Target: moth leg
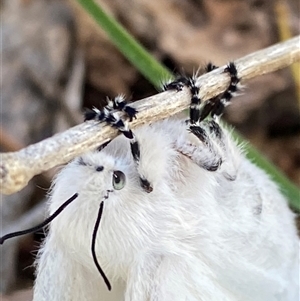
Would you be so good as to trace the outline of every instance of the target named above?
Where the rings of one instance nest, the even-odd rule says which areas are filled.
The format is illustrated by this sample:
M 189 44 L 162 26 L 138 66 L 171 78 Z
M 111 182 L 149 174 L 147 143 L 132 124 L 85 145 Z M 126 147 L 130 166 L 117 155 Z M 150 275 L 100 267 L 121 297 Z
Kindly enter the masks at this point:
M 234 165 L 230 164 L 231 158 L 230 156 L 240 158 L 235 154 L 236 150 L 231 145 L 228 133 L 224 134 L 222 129 L 217 121 L 218 117 L 223 113 L 225 107 L 234 95 L 238 88 L 239 79 L 237 75 L 237 70 L 235 64 L 231 62 L 227 66 L 224 71 L 230 74 L 230 84 L 226 91 L 222 94 L 205 102 L 204 106 L 200 110 L 200 100 L 198 96 L 199 88 L 197 90 L 196 82 L 192 79 L 190 80 L 191 100 L 189 127 L 189 131 L 195 135 L 202 143 L 202 147 L 198 147 L 196 151 L 191 143 L 189 147 L 185 146 L 185 153 L 199 165 L 209 171 L 217 171 L 223 163 L 224 176 L 228 179 L 233 180 L 236 176 L 236 169 Z M 209 72 L 217 68 L 217 67 L 210 63 L 206 66 L 206 71 Z M 202 121 L 209 115 L 213 116 L 213 120 L 207 121 Z M 198 98 L 198 102 L 194 100 Z M 187 147 L 190 150 L 187 152 Z M 226 164 L 226 169 L 224 168 Z
M 129 139 L 132 156 L 137 168 L 139 174 L 141 187 L 148 193 L 152 191 L 153 189 L 152 185 L 150 183 L 143 174 L 139 168 L 140 164 L 141 155 L 140 154 L 140 146 L 138 141 L 136 137 L 132 131 L 128 126 L 128 122 L 122 120 L 116 113 L 113 113 L 108 115 L 105 121 L 113 127 L 117 128 L 125 137 Z
M 218 123 L 216 119 L 211 119 L 213 120 L 206 121 L 207 127 L 209 134 L 211 143 L 213 143 L 218 150 L 222 157 L 222 163 L 220 171 L 226 179 L 232 181 L 236 179 L 238 169 L 240 165 L 241 161 L 240 150 L 235 143 L 232 143 L 232 139 L 231 135 L 229 131 L 222 128 Z
M 189 88 L 191 94 L 190 113 L 188 124 L 188 130 L 200 141 L 200 145 L 197 140 L 195 144 L 188 139 L 184 141 L 178 141 L 176 148 L 179 152 L 188 157 L 198 165 L 203 168 L 209 171 L 216 171 L 222 165 L 222 153 L 219 145 L 213 142 L 210 138 L 210 134 L 209 127 L 205 124 L 200 123 L 199 121 L 201 117 L 200 114 L 204 112 L 201 111 L 201 100 L 199 97 L 199 87 L 196 83 L 196 77 L 187 77 L 183 76 L 178 78 L 174 81 L 163 86 L 163 90 L 172 90 L 181 91 L 185 86 Z M 206 66 L 206 71 L 209 72 L 217 68 L 217 67 L 210 63 Z M 210 112 L 211 108 L 206 105 L 206 109 L 209 109 L 207 116 Z
M 183 138 L 178 139 L 175 146 L 177 151 L 189 158 L 200 167 L 208 171 L 212 171 L 220 173 L 228 180 L 232 181 L 236 179 L 237 174 L 241 161 L 240 149 L 233 142 L 229 131 L 224 129 L 218 124 L 216 120 L 206 120 L 201 122 L 201 124 L 189 126 L 188 130 L 192 136 L 186 136 Z
M 118 95 L 113 99 L 107 98 L 107 105 L 101 110 L 97 109 L 99 108 L 86 109 L 85 114 L 84 112 L 85 121 L 90 120 L 95 120 L 101 122 L 105 121 L 109 114 L 110 114 L 115 110 L 121 111 L 125 112 L 129 119 L 129 121 L 132 121 L 134 117 L 135 118 L 136 118 L 137 110 L 134 108 L 128 105 L 126 100 L 124 96 L 122 95 Z
M 125 112 L 128 117 L 130 122 L 134 119 L 132 118 L 136 118 L 137 110 L 134 108 L 128 105 L 126 100 L 124 96 L 123 95 L 119 95 L 112 99 L 108 99 L 108 106 L 115 110 L 121 111 Z
M 215 171 L 219 169 L 223 161 L 222 154 L 222 150 L 219 144 L 215 143 L 211 138 L 210 132 L 209 131 L 207 123 L 199 125 L 200 124 L 193 124 L 189 126 L 189 132 L 193 134 L 201 143 L 193 143 L 189 141 L 185 142 L 181 147 L 181 152 L 190 158 L 198 165 L 208 171 Z
M 234 62 L 229 62 L 225 68 L 224 72 L 229 74 L 230 78 L 230 82 L 228 87 L 225 92 L 218 96 L 205 101 L 204 105 L 201 106 L 201 100 L 199 97 L 199 91 L 200 89 L 196 82 L 196 76 L 191 77 L 183 76 L 179 77 L 172 82 L 163 85 L 163 91 L 172 90 L 181 91 L 184 87 L 188 87 L 191 93 L 190 114 L 190 124 L 196 124 L 202 121 L 210 115 L 214 118 L 219 116 L 223 114 L 225 108 L 230 102 L 232 98 L 238 90 L 238 85 L 240 80 L 237 74 L 237 70 L 236 66 Z M 216 69 L 218 67 L 210 63 L 205 68 L 206 72 L 210 72 Z
M 185 76 L 180 76 L 172 82 L 163 85 L 163 91 L 172 90 L 181 91 L 184 87 L 188 87 L 190 91 L 191 95 L 190 112 L 189 120 L 190 124 L 196 124 L 200 121 L 204 120 L 211 112 L 214 106 L 215 98 L 209 100 L 205 102 L 205 106 L 201 109 L 201 100 L 199 97 L 199 93 L 200 87 L 196 83 L 196 76 L 189 77 Z M 212 71 L 217 68 L 216 66 L 211 63 L 208 63 L 205 69 L 207 73 Z
M 133 130 L 129 129 L 128 124 L 123 122 L 123 121 L 114 115 L 111 116 L 116 120 L 111 124 L 114 126 L 118 128 L 118 130 L 124 134 L 124 136 L 130 140 L 130 145 L 132 156 L 137 167 L 138 172 L 139 174 L 141 187 L 148 193 L 152 192 L 153 188 L 149 181 L 148 181 L 139 168 L 140 164 L 141 155 L 140 154 L 140 145 L 136 137 L 132 131 Z
M 204 104 L 200 110 L 202 111 L 199 113 L 199 117 L 198 121 L 200 122 L 204 120 L 211 112 L 213 109 L 213 108 L 219 97 L 219 96 L 212 98 L 205 101 Z M 214 65 L 210 62 L 211 63 L 208 63 L 205 69 L 207 73 L 212 71 L 218 68 L 218 67 Z
M 196 76 L 189 77 L 185 76 L 180 76 L 172 82 L 163 85 L 163 89 L 164 91 L 171 90 L 181 91 L 184 87 L 188 87 L 190 91 L 191 95 L 190 112 L 190 123 L 194 125 L 198 121 L 200 116 L 200 112 L 201 100 L 198 95 L 199 93 L 199 86 L 197 86 L 196 81 Z
M 105 122 L 111 126 L 119 130 L 125 137 L 129 139 L 132 156 L 135 163 L 137 167 L 137 170 L 139 174 L 141 187 L 148 193 L 152 191 L 153 187 L 143 174 L 139 167 L 140 165 L 140 161 L 141 157 L 140 152 L 140 147 L 139 143 L 131 129 L 130 130 L 128 126 L 128 122 L 122 120 L 117 113 L 112 111 L 115 106 L 123 102 L 119 99 L 115 98 L 114 100 L 108 100 L 108 106 L 101 111 L 96 108 L 94 108 L 85 115 L 85 120 L 94 120 L 102 122 Z M 110 141 L 103 146 L 99 146 L 98 150 L 102 150 Z
M 129 106 L 126 101 L 124 95 L 119 95 L 113 99 L 107 98 L 107 105 L 101 110 L 95 107 L 91 109 L 86 109 L 84 113 L 84 121 L 93 120 L 101 122 L 105 122 L 110 125 L 116 128 L 122 132 L 128 138 L 126 135 L 125 126 L 124 122 L 115 114 L 114 115 L 114 110 L 123 111 L 129 117 L 129 121 L 136 117 L 137 110 Z M 106 147 L 111 141 L 111 139 L 103 144 L 96 148 L 100 151 Z
M 238 77 L 237 72 L 236 66 L 234 62 L 229 62 L 227 66 L 225 67 L 224 72 L 229 74 L 230 78 L 230 82 L 228 88 L 221 95 L 211 99 L 207 100 L 201 110 L 199 121 L 200 122 L 206 118 L 210 114 L 214 118 L 222 115 L 226 106 L 228 105 L 235 94 L 238 91 L 239 87 L 240 78 Z M 210 63 L 208 65 L 206 70 L 209 72 L 215 69 L 216 67 Z

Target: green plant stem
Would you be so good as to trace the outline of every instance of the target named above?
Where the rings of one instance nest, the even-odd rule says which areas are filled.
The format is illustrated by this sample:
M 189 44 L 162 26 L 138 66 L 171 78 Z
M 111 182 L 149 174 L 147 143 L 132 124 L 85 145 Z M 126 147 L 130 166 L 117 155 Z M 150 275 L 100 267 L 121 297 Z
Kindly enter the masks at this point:
M 164 67 L 140 44 L 128 33 L 126 29 L 119 24 L 113 17 L 108 15 L 101 7 L 92 0 L 77 0 L 82 6 L 93 18 L 101 27 L 107 34 L 111 40 L 122 53 L 156 88 L 160 88 L 163 80 L 169 79 L 173 77 L 172 73 Z

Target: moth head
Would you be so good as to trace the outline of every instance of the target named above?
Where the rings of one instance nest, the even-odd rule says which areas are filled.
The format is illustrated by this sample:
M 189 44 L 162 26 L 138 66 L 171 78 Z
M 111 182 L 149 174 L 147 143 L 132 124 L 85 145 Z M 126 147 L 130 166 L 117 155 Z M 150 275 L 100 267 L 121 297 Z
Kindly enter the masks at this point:
M 58 207 L 65 197 L 73 193 L 77 192 L 82 201 L 74 203 L 71 207 L 79 207 L 82 209 L 87 206 L 98 206 L 101 201 L 109 199 L 113 195 L 120 198 L 125 191 L 128 183 L 128 177 L 131 173 L 130 163 L 129 165 L 124 158 L 117 158 L 101 151 L 94 151 L 85 154 L 77 158 L 66 166 L 64 168 L 57 176 L 54 182 L 51 193 L 51 199 L 50 212 L 53 212 Z

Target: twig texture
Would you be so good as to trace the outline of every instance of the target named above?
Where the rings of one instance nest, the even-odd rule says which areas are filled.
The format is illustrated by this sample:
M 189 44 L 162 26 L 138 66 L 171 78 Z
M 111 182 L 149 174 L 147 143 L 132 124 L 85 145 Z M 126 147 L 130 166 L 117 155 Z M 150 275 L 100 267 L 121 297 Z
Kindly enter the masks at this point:
M 91 121 L 76 126 L 64 132 L 27 147 L 17 152 L 1 153 L 0 172 L 0 191 L 5 194 L 11 194 L 20 190 L 27 185 L 28 181 L 34 176 L 55 166 L 65 163 L 87 151 L 117 136 L 117 131 L 108 126 Z M 289 40 L 256 52 L 235 61 L 239 76 L 243 81 L 254 77 L 272 72 L 290 65 L 295 62 L 300 60 L 300 35 Z M 131 105 L 138 110 L 137 118 L 130 124 L 132 128 L 160 120 L 168 117 L 180 112 L 188 107 L 190 102 L 190 96 L 187 88 L 180 92 L 164 92 L 135 102 Z M 197 79 L 200 86 L 200 98 L 204 100 L 214 97 L 223 92 L 226 88 L 229 81 L 228 76 L 221 71 L 225 68 L 223 67 L 201 76 Z

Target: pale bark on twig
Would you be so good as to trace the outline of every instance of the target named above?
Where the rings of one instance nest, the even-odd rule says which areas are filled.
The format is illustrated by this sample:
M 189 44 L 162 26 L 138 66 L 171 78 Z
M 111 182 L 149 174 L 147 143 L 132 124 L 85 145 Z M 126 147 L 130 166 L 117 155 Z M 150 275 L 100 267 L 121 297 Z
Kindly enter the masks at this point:
M 10 194 L 20 190 L 27 185 L 28 181 L 34 176 L 57 165 L 63 164 L 91 149 L 117 136 L 117 131 L 108 126 L 94 122 L 86 122 L 72 128 L 40 142 L 29 146 L 17 152 L 5 153 L 1 153 L 0 176 L 0 191 L 6 194 Z M 300 60 L 300 35 L 289 40 L 256 52 L 235 61 L 237 68 L 239 77 L 244 81 L 251 78 L 278 70 Z M 188 89 L 184 89 L 180 92 L 164 92 L 135 102 L 131 105 L 138 110 L 137 118 L 129 126 L 133 128 L 169 117 L 187 108 L 190 102 L 190 95 Z M 200 86 L 200 99 L 205 100 L 213 97 L 223 92 L 227 87 L 229 80 L 228 75 L 223 73 L 224 67 L 222 67 L 213 71 L 198 78 L 198 82 Z

